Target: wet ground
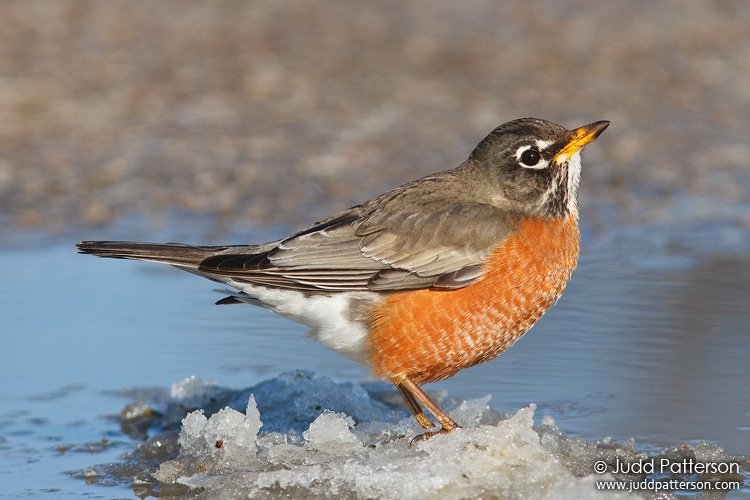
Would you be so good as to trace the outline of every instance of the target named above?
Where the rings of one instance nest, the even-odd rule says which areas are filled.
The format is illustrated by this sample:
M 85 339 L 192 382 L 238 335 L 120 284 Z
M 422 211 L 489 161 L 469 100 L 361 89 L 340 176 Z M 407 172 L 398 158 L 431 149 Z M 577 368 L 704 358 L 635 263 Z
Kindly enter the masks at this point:
M 132 495 L 132 488 L 92 486 L 62 473 L 119 459 L 135 443 L 120 432 L 115 416 L 130 399 L 117 391 L 151 386 L 163 389 L 191 374 L 240 389 L 292 369 L 307 369 L 340 381 L 365 381 L 365 371 L 299 336 L 299 326 L 250 307 L 215 307 L 211 283 L 166 268 L 76 256 L 71 245 L 81 239 L 127 239 L 219 243 L 270 240 L 413 178 L 457 165 L 486 133 L 505 120 L 534 115 L 572 127 L 605 118 L 613 124 L 586 152 L 580 203 L 583 229 L 582 259 L 566 294 L 533 331 L 499 359 L 432 387 L 465 400 L 492 394 L 491 407 L 510 412 L 537 402 L 537 418 L 550 413 L 564 432 L 592 440 L 634 438 L 644 450 L 707 440 L 734 454 L 750 454 L 750 117 L 750 11 L 740 2 L 609 2 L 593 8 L 586 2 L 432 2 L 339 4 L 158 2 L 40 2 L 27 0 L 2 2 L 0 36 L 0 312 L 0 471 L 0 495 L 123 497 Z

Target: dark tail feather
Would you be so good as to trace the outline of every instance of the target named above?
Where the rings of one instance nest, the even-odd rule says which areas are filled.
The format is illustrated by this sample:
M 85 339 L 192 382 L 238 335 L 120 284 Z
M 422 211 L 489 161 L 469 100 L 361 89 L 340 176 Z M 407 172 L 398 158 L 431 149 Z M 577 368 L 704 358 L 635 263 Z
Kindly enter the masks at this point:
M 196 268 L 200 265 L 201 261 L 217 252 L 225 249 L 226 247 L 193 246 L 177 243 L 169 243 L 163 244 L 115 241 L 83 241 L 76 245 L 81 254 L 90 254 L 101 257 L 138 260 L 158 262 L 180 266 Z

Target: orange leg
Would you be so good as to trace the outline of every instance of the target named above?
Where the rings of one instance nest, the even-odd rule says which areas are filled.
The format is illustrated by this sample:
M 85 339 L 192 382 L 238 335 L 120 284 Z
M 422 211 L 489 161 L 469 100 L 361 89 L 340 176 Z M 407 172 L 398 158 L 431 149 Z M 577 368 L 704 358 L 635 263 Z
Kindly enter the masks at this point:
M 431 413 L 437 419 L 441 426 L 441 430 L 428 432 L 415 437 L 412 442 L 426 440 L 436 435 L 449 433 L 460 426 L 446 414 L 408 377 L 404 377 L 396 386 L 420 425 L 424 429 L 429 429 L 433 427 L 431 423 L 419 405 L 419 403 Z
M 428 418 L 415 398 L 406 388 L 399 384 L 396 384 L 396 386 L 409 408 L 415 417 L 419 425 L 426 430 L 432 429 L 435 425 Z

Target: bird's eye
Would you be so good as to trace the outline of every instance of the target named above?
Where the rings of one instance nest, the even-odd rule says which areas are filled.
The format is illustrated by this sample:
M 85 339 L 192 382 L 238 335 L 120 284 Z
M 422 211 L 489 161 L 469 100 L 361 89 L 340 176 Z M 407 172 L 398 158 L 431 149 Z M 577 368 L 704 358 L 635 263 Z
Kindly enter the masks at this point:
M 535 149 L 527 149 L 520 155 L 520 160 L 525 166 L 532 167 L 538 164 L 541 159 L 541 155 L 539 151 Z

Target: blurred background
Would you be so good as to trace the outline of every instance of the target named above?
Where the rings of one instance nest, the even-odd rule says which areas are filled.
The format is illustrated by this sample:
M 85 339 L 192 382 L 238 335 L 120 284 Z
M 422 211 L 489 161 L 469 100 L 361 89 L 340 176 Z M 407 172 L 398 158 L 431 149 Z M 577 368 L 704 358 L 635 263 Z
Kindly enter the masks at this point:
M 509 412 L 536 401 L 539 416 L 551 414 L 565 432 L 591 439 L 636 437 L 637 446 L 657 448 L 707 440 L 736 453 L 750 454 L 750 37 L 750 10 L 744 2 L 701 0 L 591 2 L 546 0 L 392 1 L 163 1 L 7 0 L 0 5 L 0 289 L 0 466 L 7 491 L 29 494 L 48 488 L 77 491 L 70 483 L 60 487 L 60 472 L 118 458 L 133 445 L 110 418 L 126 403 L 115 391 L 152 385 L 162 388 L 191 374 L 241 388 L 293 368 L 305 368 L 341 380 L 367 380 L 367 371 L 299 337 L 302 327 L 250 307 L 213 307 L 213 285 L 159 266 L 98 260 L 75 255 L 72 245 L 82 238 L 175 241 L 198 244 L 245 243 L 275 239 L 419 176 L 457 166 L 486 134 L 503 122 L 525 116 L 544 118 L 572 128 L 603 118 L 613 123 L 585 152 L 581 194 L 582 258 L 566 294 L 530 334 L 497 360 L 430 387 L 464 399 L 492 394 L 492 406 Z
M 740 2 L 632 0 L 595 5 L 584 1 L 422 1 L 342 2 L 166 1 L 158 2 L 32 1 L 3 1 L 0 37 L 0 242 L 14 241 L 16 232 L 30 229 L 63 235 L 85 226 L 105 228 L 132 217 L 153 228 L 170 228 L 197 213 L 214 216 L 212 227 L 304 225 L 411 179 L 459 164 L 481 138 L 500 123 L 522 116 L 546 118 L 572 128 L 601 118 L 613 121 L 602 142 L 589 149 L 581 201 L 583 218 L 603 231 L 617 223 L 651 221 L 699 226 L 725 219 L 746 229 L 750 226 L 750 10 Z M 586 209 L 591 205 L 609 209 L 605 217 Z

